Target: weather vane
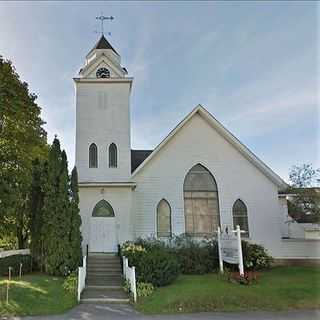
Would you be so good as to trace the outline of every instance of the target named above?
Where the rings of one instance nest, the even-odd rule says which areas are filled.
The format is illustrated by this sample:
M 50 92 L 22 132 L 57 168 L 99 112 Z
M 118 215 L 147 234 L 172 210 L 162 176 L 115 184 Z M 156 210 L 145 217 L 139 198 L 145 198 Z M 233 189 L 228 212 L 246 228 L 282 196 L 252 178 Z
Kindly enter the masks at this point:
M 104 34 L 104 22 L 105 20 L 109 20 L 111 21 L 115 18 L 112 16 L 104 16 L 102 12 L 101 15 L 96 17 L 97 20 L 100 20 L 101 24 L 101 30 L 100 32 L 103 36 Z M 108 32 L 109 35 L 112 35 L 110 34 L 112 33 Z

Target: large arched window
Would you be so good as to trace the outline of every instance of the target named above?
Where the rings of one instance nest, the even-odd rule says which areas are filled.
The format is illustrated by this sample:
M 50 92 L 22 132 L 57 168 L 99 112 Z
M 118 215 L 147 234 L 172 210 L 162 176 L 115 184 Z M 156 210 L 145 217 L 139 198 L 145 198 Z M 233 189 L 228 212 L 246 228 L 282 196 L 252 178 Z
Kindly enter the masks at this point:
M 117 146 L 113 143 L 111 143 L 109 147 L 109 167 L 112 168 L 116 168 L 117 166 Z
M 105 200 L 100 200 L 95 206 L 92 212 L 92 216 L 95 217 L 113 217 L 115 216 L 114 211 L 111 205 Z
M 98 166 L 98 152 L 96 144 L 92 143 L 89 148 L 89 168 L 97 168 Z
M 185 224 L 185 232 L 190 235 L 198 237 L 207 236 L 212 236 L 217 229 L 220 223 L 218 192 L 216 181 L 209 171 L 203 166 L 201 164 L 197 164 L 189 171 L 185 178 L 184 185 L 184 202 Z
M 248 237 L 249 235 L 249 230 L 248 219 L 247 208 L 245 204 L 242 200 L 238 199 L 239 200 L 236 200 L 233 206 L 233 225 L 235 229 L 237 225 L 239 225 L 241 230 L 244 230 L 246 233 L 243 234 L 243 236 Z
M 172 233 L 171 222 L 171 209 L 169 203 L 164 199 L 163 199 L 158 203 L 157 210 L 157 236 L 160 237 L 171 237 Z

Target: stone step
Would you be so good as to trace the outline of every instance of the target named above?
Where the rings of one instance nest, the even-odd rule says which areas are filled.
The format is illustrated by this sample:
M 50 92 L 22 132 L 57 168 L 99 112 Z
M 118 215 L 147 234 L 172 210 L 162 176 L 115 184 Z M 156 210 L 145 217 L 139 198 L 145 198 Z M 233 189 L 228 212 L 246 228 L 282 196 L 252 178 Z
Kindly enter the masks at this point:
M 123 288 L 122 285 L 86 285 L 87 286 L 84 288 L 90 289 L 95 289 L 99 290 L 108 289 L 121 289 Z
M 96 267 L 90 266 L 87 267 L 87 272 L 96 272 L 105 271 L 110 272 L 108 271 L 113 272 L 117 272 L 121 273 L 122 271 L 121 267 L 119 266 L 104 266 L 106 267 L 100 266 Z
M 84 298 L 80 300 L 81 303 L 86 304 L 100 304 L 98 303 L 104 304 L 102 303 L 111 304 L 126 304 L 130 303 L 130 299 L 128 298 L 124 299 L 112 298 Z
M 115 255 L 113 256 L 106 256 L 100 255 L 102 256 L 96 255 L 89 255 L 88 258 L 88 260 L 120 260 L 120 257 Z
M 98 288 L 100 289 L 94 288 L 85 288 L 82 293 L 81 295 L 81 299 L 93 299 L 91 298 L 98 299 L 108 298 L 117 299 L 127 299 L 129 295 L 127 295 L 122 288 L 118 289 Z
M 121 265 L 120 263 L 120 259 L 119 261 L 115 260 L 105 261 L 107 260 L 88 260 L 87 265 Z
M 88 283 L 93 282 L 91 281 L 97 282 L 101 281 L 100 282 L 108 284 L 106 283 L 110 282 L 117 281 L 121 283 L 122 279 L 122 277 L 120 276 L 88 276 L 86 279 Z
M 87 278 L 105 277 L 115 278 L 119 277 L 120 278 L 122 277 L 122 273 L 118 272 L 98 272 L 100 273 L 94 272 L 96 273 L 92 272 L 88 272 L 90 273 L 87 273 Z
M 122 279 L 114 279 L 110 280 L 94 279 L 87 279 L 86 282 L 86 287 L 114 287 L 118 288 L 122 286 Z

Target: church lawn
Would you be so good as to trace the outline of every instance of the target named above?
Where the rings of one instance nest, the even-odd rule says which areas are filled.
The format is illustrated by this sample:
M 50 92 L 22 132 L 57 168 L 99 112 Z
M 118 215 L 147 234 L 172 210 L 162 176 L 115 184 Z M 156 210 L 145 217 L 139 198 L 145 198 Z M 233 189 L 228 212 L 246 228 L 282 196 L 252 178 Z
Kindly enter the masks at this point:
M 6 304 L 6 279 L 0 277 L 0 317 L 4 315 L 45 315 L 62 313 L 71 308 L 77 303 L 76 297 L 68 293 L 66 293 L 62 286 L 63 282 L 63 278 L 39 274 L 24 275 L 21 280 L 18 278 L 13 278 L 10 285 L 9 298 L 9 305 Z
M 308 309 L 320 308 L 320 268 L 312 267 L 278 267 L 269 271 L 261 272 L 258 283 L 247 286 L 229 282 L 222 277 L 216 274 L 201 275 L 197 276 L 189 275 L 182 275 L 172 284 L 168 286 L 156 289 L 151 296 L 141 299 L 136 306 L 137 310 L 147 314 L 174 313 L 196 312 L 207 311 L 251 311 L 264 310 L 268 311 L 277 310 Z

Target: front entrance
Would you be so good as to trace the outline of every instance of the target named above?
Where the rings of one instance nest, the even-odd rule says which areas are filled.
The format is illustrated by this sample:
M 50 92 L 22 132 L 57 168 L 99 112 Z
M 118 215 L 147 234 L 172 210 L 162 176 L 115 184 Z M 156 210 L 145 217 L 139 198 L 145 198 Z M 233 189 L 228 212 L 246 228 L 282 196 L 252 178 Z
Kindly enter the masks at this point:
M 116 226 L 115 215 L 112 207 L 106 200 L 100 200 L 93 209 L 92 216 L 90 219 L 90 231 L 89 252 L 117 252 L 118 248 L 117 247 L 118 243 L 117 238 L 117 230 Z

